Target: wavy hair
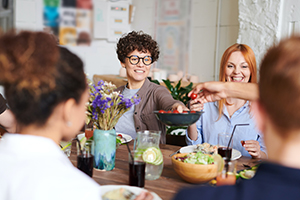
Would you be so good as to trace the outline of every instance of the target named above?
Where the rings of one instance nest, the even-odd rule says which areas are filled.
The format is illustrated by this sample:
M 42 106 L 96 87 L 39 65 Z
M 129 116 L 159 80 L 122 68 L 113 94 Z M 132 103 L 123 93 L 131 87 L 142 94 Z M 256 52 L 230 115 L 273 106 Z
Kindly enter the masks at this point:
M 83 62 L 74 54 L 65 48 L 57 46 L 56 41 L 48 34 L 44 32 L 33 32 L 25 31 L 18 34 L 10 32 L 0 37 L 0 81 L 4 86 L 5 94 L 11 110 L 14 114 L 19 126 L 26 126 L 32 124 L 39 126 L 43 126 L 46 122 L 58 104 L 72 98 L 79 104 L 82 95 L 86 88 L 86 80 L 83 68 Z

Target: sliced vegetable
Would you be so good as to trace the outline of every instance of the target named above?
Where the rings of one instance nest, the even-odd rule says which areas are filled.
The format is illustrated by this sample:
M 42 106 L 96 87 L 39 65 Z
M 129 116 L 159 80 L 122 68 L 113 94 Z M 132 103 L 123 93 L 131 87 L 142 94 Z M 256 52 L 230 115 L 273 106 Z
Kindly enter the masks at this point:
M 148 148 L 144 151 L 142 156 L 144 161 L 147 163 L 155 165 L 160 165 L 163 161 L 163 156 L 160 150 L 161 149 L 159 149 L 155 147 L 150 147 Z
M 255 173 L 255 171 L 253 170 L 244 170 L 239 173 L 241 178 L 246 179 L 250 179 L 254 177 Z

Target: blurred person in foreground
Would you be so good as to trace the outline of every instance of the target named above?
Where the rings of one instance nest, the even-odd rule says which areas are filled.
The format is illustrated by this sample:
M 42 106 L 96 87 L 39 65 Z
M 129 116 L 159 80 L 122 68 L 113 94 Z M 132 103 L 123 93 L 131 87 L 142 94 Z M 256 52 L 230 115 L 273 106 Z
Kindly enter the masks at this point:
M 127 84 L 116 89 L 126 98 L 130 98 L 136 94 L 141 100 L 139 104 L 133 107 L 121 117 L 115 127 L 116 131 L 130 135 L 134 140 L 136 137 L 136 132 L 144 130 L 156 130 L 161 131 L 161 136 L 160 143 L 166 143 L 166 126 L 157 119 L 153 111 L 158 110 L 177 110 L 180 112 L 187 109 L 181 101 L 174 100 L 167 88 L 163 86 L 150 82 L 147 78 L 153 63 L 159 59 L 159 50 L 157 42 L 153 40 L 151 36 L 140 31 L 140 32 L 133 31 L 120 38 L 117 44 L 117 50 L 116 50 L 121 66 L 126 69 L 127 78 L 128 80 Z
M 91 178 L 73 166 L 71 162 L 59 147 L 60 140 L 68 141 L 75 137 L 84 123 L 86 117 L 85 112 L 89 95 L 82 61 L 74 54 L 65 48 L 59 47 L 49 34 L 41 32 L 22 32 L 18 34 L 10 33 L 0 37 L 0 80 L 4 87 L 6 96 L 20 129 L 19 134 L 4 134 L 0 147 L 0 199 L 7 200 L 13 199 L 48 200 L 59 199 L 63 200 L 70 199 L 101 199 L 101 187 Z
M 202 103 L 228 97 L 244 98 L 254 100 L 253 105 L 253 109 L 257 125 L 264 135 L 268 156 L 268 160 L 260 165 L 257 170 L 256 174 L 252 179 L 242 181 L 233 186 L 207 187 L 197 187 L 184 189 L 177 194 L 174 200 L 199 198 L 208 200 L 209 199 L 252 200 L 254 199 L 261 200 L 269 199 L 276 200 L 286 199 L 293 200 L 300 199 L 300 161 L 299 157 L 300 147 L 300 84 L 299 80 L 300 74 L 300 37 L 293 36 L 289 39 L 283 40 L 277 45 L 269 49 L 262 62 L 260 70 L 260 78 L 259 85 L 251 83 L 229 83 L 211 82 L 200 84 L 192 91 L 198 93 L 202 88 L 204 92 L 199 95 L 198 101 Z
M 233 129 L 236 124 L 249 124 L 248 126 L 236 127 L 233 139 L 233 148 L 241 152 L 243 156 L 258 158 L 266 158 L 265 147 L 262 136 L 259 132 L 257 128 L 251 112 L 251 102 L 243 99 L 229 97 L 213 102 L 207 103 L 203 106 L 195 100 L 189 101 L 191 110 L 199 111 L 203 109 L 204 112 L 197 122 L 188 127 L 186 137 L 186 141 L 188 145 L 194 145 L 206 142 L 213 145 L 218 145 L 218 133 L 232 133 Z M 223 54 L 220 64 L 220 81 L 225 82 L 257 83 L 257 71 L 255 55 L 252 49 L 248 45 L 242 44 L 234 44 L 229 47 L 226 50 Z M 241 141 L 245 143 L 242 145 Z

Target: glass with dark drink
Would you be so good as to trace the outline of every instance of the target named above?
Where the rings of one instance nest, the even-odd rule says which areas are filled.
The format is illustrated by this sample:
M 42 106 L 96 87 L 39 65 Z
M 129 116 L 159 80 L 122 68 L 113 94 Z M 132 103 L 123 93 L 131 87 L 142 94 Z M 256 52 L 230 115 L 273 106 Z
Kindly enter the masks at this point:
M 227 150 L 227 147 L 221 146 L 223 147 L 218 147 L 218 154 L 220 154 L 223 158 L 227 158 L 226 157 L 230 159 L 231 159 L 232 152 L 232 148 L 229 147 Z
M 86 141 L 86 142 L 80 145 L 80 148 L 78 144 L 77 162 L 77 168 L 79 169 L 91 177 L 92 177 L 93 173 L 93 164 L 94 158 L 92 148 L 93 150 L 93 141 Z
M 227 133 L 219 133 L 218 136 L 218 154 L 219 154 L 224 158 L 232 159 L 231 158 L 232 153 L 233 139 L 230 140 L 231 136 L 231 134 Z
M 77 168 L 79 169 L 91 177 L 92 177 L 93 173 L 93 162 L 94 156 L 92 155 L 88 156 L 84 155 L 78 155 L 77 158 Z
M 137 162 L 129 163 L 129 185 L 131 186 L 144 187 L 145 181 L 145 166 L 146 166 L 145 162 L 141 162 L 135 161 Z
M 144 187 L 145 183 L 145 170 L 146 164 L 143 160 L 142 158 L 142 154 L 138 151 L 135 150 L 131 152 L 131 155 L 129 152 L 129 185 L 131 186 Z

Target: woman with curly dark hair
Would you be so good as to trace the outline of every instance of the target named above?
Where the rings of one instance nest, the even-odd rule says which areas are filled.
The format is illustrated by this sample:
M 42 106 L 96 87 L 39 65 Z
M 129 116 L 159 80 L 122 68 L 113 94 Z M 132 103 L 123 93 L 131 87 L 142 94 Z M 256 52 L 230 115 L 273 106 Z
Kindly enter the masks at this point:
M 151 82 L 147 78 L 152 65 L 159 57 L 159 50 L 157 42 L 153 40 L 151 36 L 140 31 L 141 32 L 132 31 L 119 39 L 116 51 L 122 67 L 126 69 L 127 77 L 128 81 L 126 85 L 118 88 L 117 91 L 121 92 L 124 97 L 129 98 L 136 94 L 142 99 L 139 104 L 133 107 L 120 118 L 115 128 L 117 132 L 122 132 L 131 135 L 134 139 L 136 136 L 136 132 L 144 130 L 160 130 L 162 134 L 160 143 L 166 143 L 165 133 L 166 135 L 166 126 L 157 120 L 153 112 L 155 110 L 177 110 L 181 111 L 186 108 L 182 102 L 174 100 L 167 88 L 164 87 Z

